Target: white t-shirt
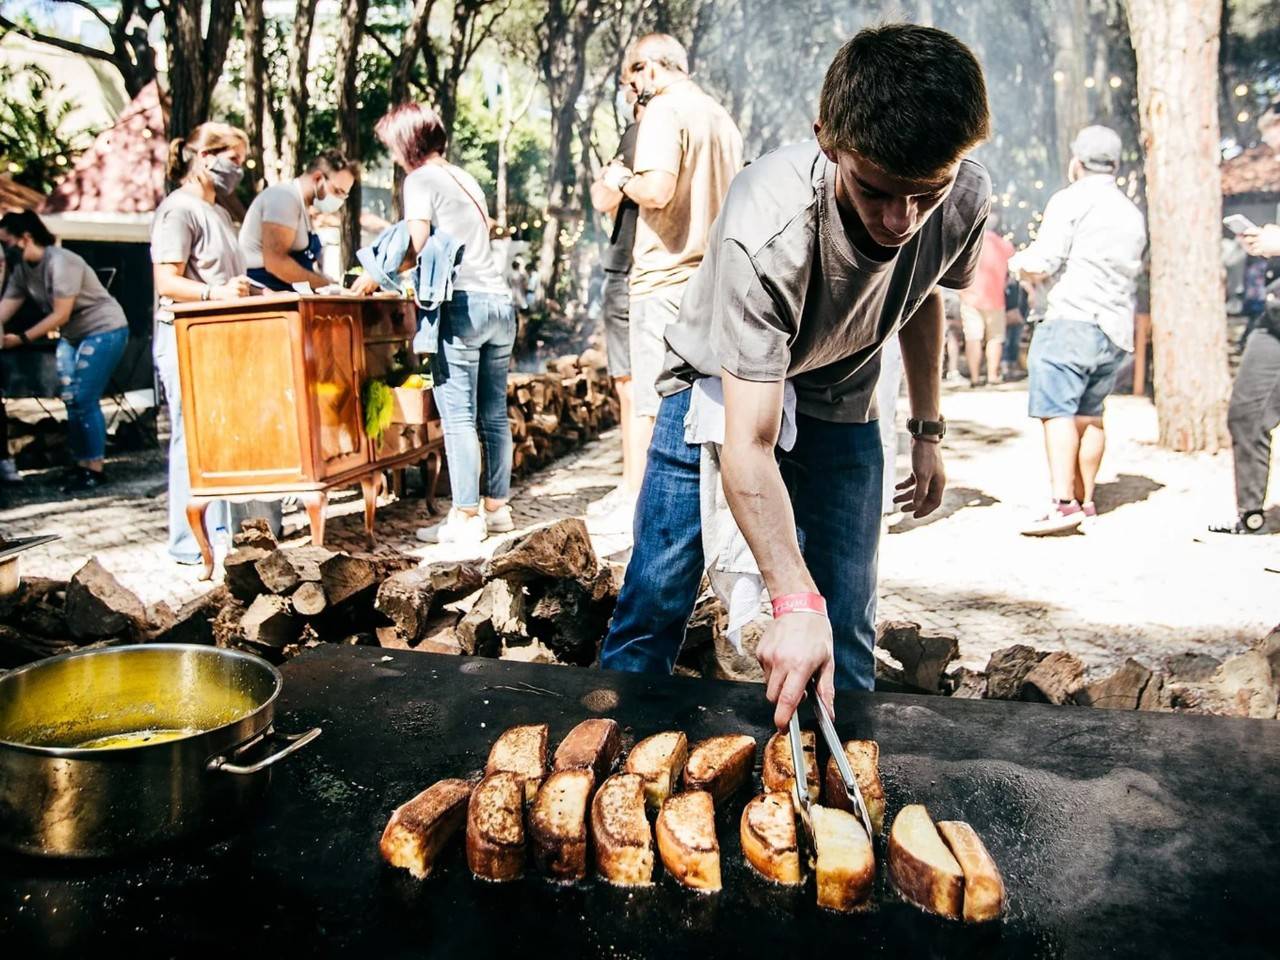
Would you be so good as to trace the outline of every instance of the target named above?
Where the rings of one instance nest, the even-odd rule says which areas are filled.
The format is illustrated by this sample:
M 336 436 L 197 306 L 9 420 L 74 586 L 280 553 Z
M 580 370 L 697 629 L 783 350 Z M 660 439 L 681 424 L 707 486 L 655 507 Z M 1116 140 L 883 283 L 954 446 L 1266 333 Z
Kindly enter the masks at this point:
M 406 220 L 425 220 L 463 245 L 464 249 L 454 288 L 461 291 L 510 296 L 510 291 L 490 244 L 488 217 L 480 212 L 488 208 L 478 182 L 464 170 L 452 165 L 427 163 L 410 173 L 403 182 L 404 216 Z
M 299 181 L 295 179 L 286 183 L 278 184 L 268 187 L 253 200 L 246 213 L 239 235 L 240 245 L 244 255 L 247 269 L 260 269 L 265 267 L 262 244 L 263 224 L 269 223 L 293 228 L 295 232 L 290 251 L 302 251 L 308 247 L 311 224 L 303 198 Z

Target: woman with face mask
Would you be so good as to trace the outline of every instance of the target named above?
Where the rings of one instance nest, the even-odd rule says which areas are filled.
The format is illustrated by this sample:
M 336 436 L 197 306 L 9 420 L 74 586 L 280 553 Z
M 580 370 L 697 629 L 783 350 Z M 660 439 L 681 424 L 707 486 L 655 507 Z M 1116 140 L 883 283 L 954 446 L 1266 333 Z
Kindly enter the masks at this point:
M 346 202 L 358 176 L 357 167 L 334 149 L 317 155 L 303 175 L 291 181 L 269 187 L 255 198 L 247 211 L 239 236 L 250 279 L 271 290 L 290 291 L 295 283 L 308 283 L 314 290 L 336 283 L 320 269 L 321 241 L 313 230 L 308 208 L 323 214 L 338 212 Z
M 184 433 L 177 351 L 171 306 L 179 302 L 230 300 L 249 296 L 256 290 L 247 276 L 245 261 L 230 214 L 217 200 L 232 195 L 243 177 L 243 164 L 249 148 L 245 132 L 224 123 L 202 123 L 186 138 L 175 139 L 170 145 L 168 171 L 170 181 L 180 184 L 156 209 L 151 235 L 151 257 L 159 306 L 153 344 L 154 361 L 168 401 L 171 433 L 169 455 L 169 553 L 179 564 L 200 564 L 201 553 L 187 519 L 186 509 L 191 493 Z M 224 502 L 211 505 L 206 518 L 211 533 L 234 532 L 233 521 L 250 513 L 242 506 L 233 513 Z M 274 526 L 279 527 L 278 505 L 274 505 Z
M 4 299 L 0 301 L 0 326 L 9 321 L 28 300 L 36 305 L 43 318 L 21 333 L 6 333 L 2 339 L 5 350 L 23 347 L 57 330 L 56 364 L 61 398 L 66 405 L 71 453 L 75 464 L 72 475 L 62 489 L 64 493 L 91 491 L 107 483 L 104 468 L 106 427 L 99 401 L 128 341 L 128 325 L 122 306 L 106 291 L 94 270 L 78 255 L 57 245 L 54 237 L 34 212 L 6 213 L 0 220 L 0 240 L 8 253 L 13 250 L 13 274 L 5 286 Z

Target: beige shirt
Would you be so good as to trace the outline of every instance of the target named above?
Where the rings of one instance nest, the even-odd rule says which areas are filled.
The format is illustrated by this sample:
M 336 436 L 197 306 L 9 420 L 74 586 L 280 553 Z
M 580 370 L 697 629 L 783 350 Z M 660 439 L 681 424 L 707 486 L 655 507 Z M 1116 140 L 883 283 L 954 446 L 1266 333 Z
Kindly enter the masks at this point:
M 670 202 L 662 209 L 641 209 L 637 226 L 630 286 L 632 296 L 642 296 L 686 284 L 701 263 L 712 224 L 717 217 L 732 180 L 742 166 L 743 137 L 727 112 L 690 80 L 682 80 L 664 90 L 647 105 L 637 136 L 634 172 L 664 171 L 676 176 L 676 189 Z

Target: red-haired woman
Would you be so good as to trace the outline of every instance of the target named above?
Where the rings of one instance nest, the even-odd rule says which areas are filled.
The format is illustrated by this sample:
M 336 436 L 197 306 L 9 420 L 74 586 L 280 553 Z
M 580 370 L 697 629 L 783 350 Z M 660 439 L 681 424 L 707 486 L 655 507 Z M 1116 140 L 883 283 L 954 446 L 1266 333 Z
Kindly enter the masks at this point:
M 376 125 L 376 135 L 407 174 L 403 188 L 403 208 L 415 257 L 424 247 L 435 228 L 464 247 L 450 299 L 442 305 L 438 349 L 431 361 L 434 396 L 442 415 L 453 505 L 446 522 L 417 532 L 426 542 L 480 542 L 490 533 L 510 531 L 514 527 L 508 502 L 513 449 L 506 400 L 508 370 L 516 332 L 516 319 L 508 285 L 490 243 L 491 224 L 483 191 L 471 174 L 445 161 L 447 133 L 437 113 L 429 107 L 411 102 L 394 108 Z M 483 482 L 481 486 L 481 446 L 483 442 Z M 355 288 L 369 290 L 368 280 Z

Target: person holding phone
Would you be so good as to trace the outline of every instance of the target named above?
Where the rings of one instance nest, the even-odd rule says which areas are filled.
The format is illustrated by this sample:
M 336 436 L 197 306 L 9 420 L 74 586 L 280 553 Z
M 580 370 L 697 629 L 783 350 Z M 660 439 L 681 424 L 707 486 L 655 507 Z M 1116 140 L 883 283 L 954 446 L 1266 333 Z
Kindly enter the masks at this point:
M 243 165 L 249 148 L 245 132 L 225 123 L 208 122 L 196 127 L 187 138 L 173 139 L 169 148 L 168 179 L 180 185 L 165 198 L 156 211 L 150 235 L 155 289 L 159 300 L 152 354 L 169 406 L 170 427 L 169 468 L 169 553 L 178 563 L 193 565 L 202 562 L 199 548 L 185 511 L 191 494 L 185 442 L 174 318 L 171 308 L 174 303 L 238 299 L 262 290 L 248 279 L 244 257 L 232 219 L 220 200 L 232 196 L 243 176 Z M 231 511 L 225 501 L 211 505 L 207 519 L 211 530 L 233 532 Z M 273 504 L 269 516 L 277 533 L 280 526 L 279 505 Z M 236 517 L 259 512 L 240 505 Z
M 1228 413 L 1228 425 L 1232 440 L 1236 493 L 1237 516 L 1231 523 L 1209 526 L 1210 532 L 1231 535 L 1264 533 L 1267 527 L 1264 509 L 1271 465 L 1272 433 L 1280 423 L 1280 293 L 1274 286 L 1266 292 L 1263 312 L 1248 336 L 1232 393 Z M 1223 222 L 1236 233 L 1243 248 L 1251 256 L 1265 258 L 1280 256 L 1280 226 L 1274 223 L 1259 227 L 1234 214 Z M 1263 115 L 1258 125 L 1263 142 L 1280 154 L 1280 102 L 1278 98 Z

